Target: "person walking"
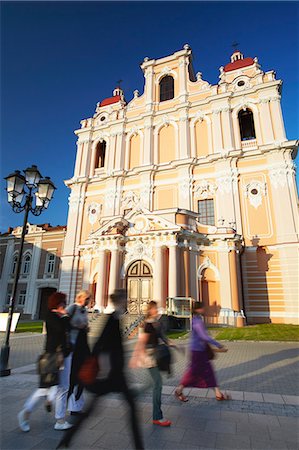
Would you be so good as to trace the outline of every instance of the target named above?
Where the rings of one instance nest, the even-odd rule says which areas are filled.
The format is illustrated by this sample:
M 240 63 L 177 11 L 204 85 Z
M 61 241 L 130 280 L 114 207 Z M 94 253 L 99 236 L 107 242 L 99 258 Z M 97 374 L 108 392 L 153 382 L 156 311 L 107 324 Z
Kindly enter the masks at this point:
M 180 382 L 175 391 L 175 397 L 182 402 L 188 401 L 188 398 L 183 394 L 183 390 L 185 387 L 208 388 L 214 388 L 216 400 L 221 401 L 231 399 L 228 395 L 221 392 L 217 384 L 217 383 L 214 371 L 209 359 L 211 350 L 209 347 L 210 344 L 216 347 L 218 352 L 227 352 L 227 348 L 223 346 L 218 342 L 211 338 L 207 332 L 202 316 L 203 316 L 205 311 L 203 303 L 199 302 L 194 302 L 192 310 L 193 314 L 191 338 L 190 342 L 191 358 L 188 369 L 184 374 Z
M 89 304 L 91 295 L 88 291 L 84 290 L 78 293 L 76 297 L 75 302 L 67 307 L 66 311 L 70 319 L 70 341 L 72 350 L 64 362 L 64 367 L 60 374 L 60 382 L 57 388 L 55 415 L 57 421 L 55 427 L 56 430 L 65 430 L 64 425 L 67 409 L 69 410 L 71 415 L 76 415 L 81 413 L 84 403 L 83 389 L 78 382 L 77 375 L 79 368 L 85 358 L 89 353 L 89 349 L 87 341 L 88 323 L 88 315 L 86 307 Z
M 146 317 L 133 354 L 129 364 L 131 368 L 147 368 L 152 379 L 153 387 L 153 416 L 152 423 L 159 426 L 166 427 L 171 426 L 171 421 L 164 418 L 161 407 L 162 385 L 162 377 L 158 367 L 156 355 L 160 340 L 163 341 L 169 347 L 169 343 L 163 333 L 161 324 L 158 320 L 159 314 L 157 304 L 155 301 L 149 301 L 147 308 Z
M 46 410 L 50 412 L 57 393 L 57 386 L 59 383 L 59 377 L 61 370 L 58 370 L 58 363 L 56 368 L 56 362 L 60 360 L 60 365 L 63 366 L 63 361 L 68 357 L 70 350 L 68 339 L 69 323 L 69 318 L 66 313 L 66 294 L 59 292 L 55 292 L 48 298 L 48 310 L 46 318 L 46 334 L 45 355 L 40 356 L 40 364 L 42 358 L 54 359 L 54 370 L 48 373 L 41 371 L 39 388 L 33 392 L 33 393 L 25 402 L 23 410 L 18 413 L 18 420 L 20 429 L 25 432 L 29 432 L 30 428 L 29 419 L 31 414 L 38 404 L 41 398 L 46 397 L 46 402 L 45 404 Z M 62 423 L 63 429 L 70 428 L 72 425 L 65 421 Z
M 95 344 L 90 357 L 85 361 L 100 360 L 99 378 L 96 378 L 96 373 L 93 373 L 94 377 L 94 381 L 86 383 L 86 389 L 90 392 L 94 394 L 96 398 L 111 392 L 119 392 L 123 394 L 130 408 L 130 423 L 134 440 L 135 448 L 139 450 L 144 449 L 141 431 L 138 422 L 138 418 L 133 393 L 129 388 L 127 382 L 124 372 L 124 352 L 121 335 L 119 319 L 127 311 L 127 297 L 125 289 L 116 289 L 110 297 L 114 308 L 114 312 L 108 315 L 108 319 L 100 336 Z M 57 448 L 60 448 L 69 445 L 76 432 L 80 429 L 84 422 L 92 412 L 95 407 L 95 397 L 90 402 L 83 415 L 77 417 L 73 428 L 67 431 Z M 80 369 L 89 372 L 90 369 L 85 367 L 85 363 Z

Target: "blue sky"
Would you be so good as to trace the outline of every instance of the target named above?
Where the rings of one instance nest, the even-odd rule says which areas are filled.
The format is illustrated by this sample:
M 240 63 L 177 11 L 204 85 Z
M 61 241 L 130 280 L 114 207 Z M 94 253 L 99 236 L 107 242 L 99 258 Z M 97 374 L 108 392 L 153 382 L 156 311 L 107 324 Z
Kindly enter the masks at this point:
M 52 177 L 58 189 L 48 210 L 37 218 L 30 215 L 29 220 L 34 223 L 49 222 L 53 225 L 66 223 L 68 190 L 62 180 L 72 177 L 76 150 L 74 130 L 79 128 L 79 121 L 93 115 L 96 103 L 111 95 L 118 79 L 122 79 L 127 101 L 133 97 L 133 90 L 143 91 L 143 76 L 139 66 L 145 56 L 157 58 L 173 53 L 187 43 L 193 48 L 195 72 L 202 71 L 204 79 L 213 84 L 218 83 L 219 67 L 229 62 L 233 42 L 238 41 L 240 50 L 247 56 L 258 57 L 263 70 L 275 70 L 278 77 L 284 80 L 282 105 L 288 139 L 298 139 L 298 68 L 298 3 L 291 2 L 83 2 L 1 2 L 1 42 L 1 129 L 0 232 L 22 223 L 23 215 L 13 213 L 6 200 L 4 176 L 16 169 L 22 169 L 36 163 L 43 175 Z

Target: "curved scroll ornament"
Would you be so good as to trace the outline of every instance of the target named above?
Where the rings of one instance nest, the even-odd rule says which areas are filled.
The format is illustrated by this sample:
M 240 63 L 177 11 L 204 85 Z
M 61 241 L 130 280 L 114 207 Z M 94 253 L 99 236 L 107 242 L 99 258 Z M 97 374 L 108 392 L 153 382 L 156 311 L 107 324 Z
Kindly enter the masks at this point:
M 263 198 L 266 194 L 266 184 L 267 183 L 254 180 L 250 182 L 250 183 L 243 187 L 245 195 L 245 197 L 249 199 L 250 204 L 256 209 L 262 204 L 262 200 Z
M 195 185 L 194 192 L 196 198 L 202 199 L 206 199 L 214 196 L 216 191 L 217 187 L 214 183 L 208 180 L 204 180 Z

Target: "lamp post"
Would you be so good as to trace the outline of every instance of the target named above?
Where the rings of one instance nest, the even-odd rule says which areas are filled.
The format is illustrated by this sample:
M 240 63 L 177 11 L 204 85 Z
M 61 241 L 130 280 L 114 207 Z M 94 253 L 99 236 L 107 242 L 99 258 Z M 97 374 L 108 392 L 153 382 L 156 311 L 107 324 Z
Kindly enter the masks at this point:
M 18 283 L 20 272 L 25 235 L 29 211 L 36 216 L 41 214 L 43 210 L 47 208 L 52 198 L 55 188 L 54 184 L 49 177 L 42 178 L 37 166 L 33 165 L 22 172 L 24 172 L 23 176 L 19 170 L 17 170 L 5 178 L 7 182 L 7 187 L 8 201 L 14 212 L 19 213 L 25 211 L 19 251 L 16 265 L 12 293 L 10 300 L 8 314 L 8 318 L 5 336 L 5 342 L 1 348 L 0 365 L 0 375 L 1 377 L 10 375 L 11 371 L 8 364 L 10 349 L 9 342 L 12 319 L 15 306 Z

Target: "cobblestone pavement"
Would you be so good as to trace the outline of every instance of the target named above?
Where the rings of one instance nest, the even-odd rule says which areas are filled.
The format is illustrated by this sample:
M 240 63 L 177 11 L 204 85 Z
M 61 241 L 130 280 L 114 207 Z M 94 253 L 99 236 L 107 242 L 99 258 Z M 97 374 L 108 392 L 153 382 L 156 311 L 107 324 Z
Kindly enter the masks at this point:
M 139 413 L 146 449 L 160 450 L 165 449 L 180 450 L 239 449 L 264 450 L 268 449 L 289 450 L 299 449 L 299 430 L 298 364 L 299 358 L 297 345 L 293 343 L 239 342 L 228 342 L 229 353 L 218 355 L 215 363 L 216 371 L 222 386 L 232 394 L 232 400 L 228 402 L 216 402 L 212 390 L 186 389 L 186 393 L 189 397 L 189 403 L 179 403 L 173 396 L 174 387 L 186 366 L 186 353 L 176 353 L 173 377 L 164 379 L 163 396 L 163 408 L 164 416 L 172 421 L 172 426 L 164 430 L 151 424 L 151 392 L 144 393 L 138 400 Z M 11 359 L 12 375 L 1 379 L 0 440 L 0 450 L 42 450 L 55 449 L 62 435 L 60 431 L 54 431 L 53 426 L 55 421 L 53 413 L 46 413 L 42 405 L 33 413 L 30 421 L 31 429 L 30 433 L 23 433 L 18 429 L 17 415 L 26 399 L 38 384 L 38 378 L 35 372 L 35 362 L 38 354 L 42 351 L 44 337 L 37 334 L 12 335 L 11 342 Z M 128 415 L 125 404 L 119 395 L 112 394 L 105 399 L 100 400 L 94 413 L 72 443 L 71 448 L 81 450 L 95 449 L 102 450 L 117 450 L 132 449 L 132 441 L 127 421 Z M 146 371 L 130 371 L 129 376 L 133 384 L 143 384 L 147 377 Z M 125 343 L 128 358 L 134 345 L 133 341 Z M 187 343 L 182 341 L 179 345 L 183 349 Z
M 221 388 L 240 391 L 266 393 L 286 395 L 299 395 L 299 351 L 297 343 L 271 342 L 244 342 L 224 342 L 230 351 L 224 354 L 218 354 L 216 359 L 213 363 L 215 367 L 218 380 Z M 12 368 L 21 367 L 35 362 L 43 347 L 44 335 L 23 333 L 11 337 L 11 350 L 10 363 Z M 177 385 L 186 365 L 187 352 L 183 353 L 174 351 L 176 361 L 173 367 L 173 375 L 166 380 L 166 385 Z M 130 373 L 131 382 L 144 382 L 147 376 L 144 371 L 135 371 Z M 130 341 L 126 346 L 130 355 L 134 342 Z M 182 348 L 186 348 L 188 343 L 183 341 L 178 344 Z
M 298 441 L 299 407 L 293 404 L 284 404 L 268 401 L 232 400 L 228 402 L 217 402 L 209 391 L 204 398 L 196 397 L 195 393 L 202 390 L 191 390 L 189 400 L 186 404 L 179 403 L 172 394 L 174 387 L 166 386 L 163 393 L 162 406 L 164 417 L 172 420 L 172 426 L 166 429 L 159 428 L 151 424 L 151 393 L 143 395 L 138 402 L 139 413 L 146 449 L 199 450 L 220 449 L 250 449 L 254 450 L 275 449 L 299 449 Z M 17 369 L 15 374 L 1 380 L 1 393 L 2 407 L 0 412 L 1 426 L 1 450 L 42 450 L 55 449 L 63 433 L 53 430 L 54 421 L 53 413 L 46 413 L 42 405 L 33 413 L 30 421 L 31 431 L 25 434 L 18 429 L 17 414 L 26 398 L 37 384 L 37 376 L 29 373 L 32 366 Z M 95 411 L 72 442 L 71 448 L 81 450 L 93 449 L 106 450 L 115 450 L 132 449 L 132 441 L 127 421 L 128 415 L 125 404 L 119 395 L 112 394 L 105 399 L 100 400 Z M 242 394 L 244 399 L 246 393 L 235 392 L 235 397 Z

